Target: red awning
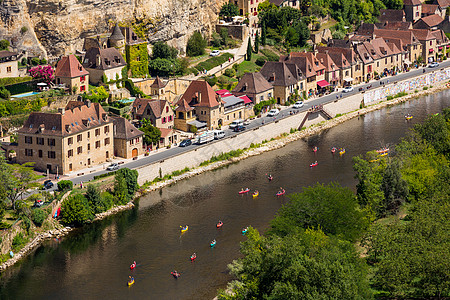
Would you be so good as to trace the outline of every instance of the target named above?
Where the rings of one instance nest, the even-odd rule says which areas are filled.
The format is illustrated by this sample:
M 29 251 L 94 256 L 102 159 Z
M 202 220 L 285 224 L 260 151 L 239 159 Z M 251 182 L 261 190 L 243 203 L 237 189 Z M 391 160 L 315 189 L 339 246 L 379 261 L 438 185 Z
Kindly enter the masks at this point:
M 430 53 L 434 51 L 434 49 L 429 49 L 429 51 Z
M 450 48 L 450 45 L 446 45 L 446 48 Z
M 239 98 L 244 100 L 244 104 L 247 104 L 252 103 L 252 100 L 250 99 L 245 95 L 241 96 Z
M 437 48 L 440 50 L 442 50 L 444 48 L 441 46 Z
M 330 83 L 329 83 L 325 80 L 321 80 L 317 82 L 317 84 L 319 87 L 323 87 L 322 88 L 330 85 Z

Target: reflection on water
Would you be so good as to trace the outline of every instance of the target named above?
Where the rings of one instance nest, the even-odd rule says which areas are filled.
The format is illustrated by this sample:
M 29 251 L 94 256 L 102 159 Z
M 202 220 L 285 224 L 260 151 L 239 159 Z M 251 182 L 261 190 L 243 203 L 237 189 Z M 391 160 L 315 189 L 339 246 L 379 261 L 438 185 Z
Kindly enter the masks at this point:
M 126 298 L 151 299 L 212 299 L 218 288 L 223 288 L 230 277 L 227 272 L 227 263 L 240 256 L 238 243 L 246 239 L 240 232 L 243 227 L 251 225 L 263 232 L 280 206 L 289 199 L 285 196 L 276 198 L 275 194 L 282 186 L 288 193 L 299 192 L 304 187 L 318 182 L 325 183 L 336 181 L 351 188 L 355 186 L 352 157 L 383 146 L 395 144 L 413 124 L 421 122 L 426 115 L 440 111 L 449 105 L 449 91 L 397 106 L 370 113 L 309 138 L 292 143 L 281 149 L 263 154 L 177 183 L 158 191 L 150 193 L 141 199 L 133 210 L 127 211 L 80 229 L 59 241 L 55 240 L 48 241 L 20 263 L 2 274 L 0 282 L 0 299 L 122 299 Z M 250 195 L 239 195 L 238 191 L 246 187 L 259 190 L 260 196 L 254 200 Z M 345 147 L 347 152 L 342 156 L 330 152 L 331 147 Z M 129 275 L 134 275 L 136 282 L 130 289 L 126 285 Z M 183 275 L 176 281 L 170 274 L 175 269 Z M 408 122 L 403 118 L 406 113 L 414 114 L 414 118 Z M 181 234 L 179 225 L 189 226 L 187 233 Z M 197 253 L 197 261 L 191 262 L 189 258 L 193 251 Z M 135 259 L 138 264 L 133 272 L 128 267 Z M 211 249 L 208 243 L 213 239 L 217 240 L 216 248 Z M 215 227 L 219 219 L 225 223 L 220 230 Z M 320 165 L 310 169 L 309 164 L 317 160 Z M 267 172 L 275 177 L 270 183 L 266 177 Z M 316 154 L 312 150 L 314 145 L 320 148 Z

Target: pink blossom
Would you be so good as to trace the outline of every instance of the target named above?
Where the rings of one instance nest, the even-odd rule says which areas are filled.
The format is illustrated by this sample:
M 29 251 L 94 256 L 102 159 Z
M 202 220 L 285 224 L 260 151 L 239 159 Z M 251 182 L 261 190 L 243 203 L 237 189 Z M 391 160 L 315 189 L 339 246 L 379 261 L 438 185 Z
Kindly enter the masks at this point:
M 41 80 L 47 83 L 49 83 L 54 80 L 54 72 L 53 68 L 49 65 L 43 66 L 40 65 L 33 68 L 29 71 L 31 76 L 35 79 Z

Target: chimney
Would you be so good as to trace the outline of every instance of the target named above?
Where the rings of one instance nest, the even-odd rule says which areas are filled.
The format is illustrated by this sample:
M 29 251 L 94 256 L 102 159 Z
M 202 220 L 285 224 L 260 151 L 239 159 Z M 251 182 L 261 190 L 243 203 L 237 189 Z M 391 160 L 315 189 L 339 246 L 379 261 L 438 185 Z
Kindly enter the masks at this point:
M 62 116 L 63 115 L 65 114 L 65 108 L 58 108 L 58 114 L 59 112 Z
M 198 93 L 198 103 L 202 103 L 201 102 L 202 95 L 200 91 Z
M 89 109 L 91 105 L 91 101 L 89 100 L 87 100 L 86 99 L 85 104 Z
M 0 123 L 0 137 L 3 137 L 4 135 L 2 126 Z

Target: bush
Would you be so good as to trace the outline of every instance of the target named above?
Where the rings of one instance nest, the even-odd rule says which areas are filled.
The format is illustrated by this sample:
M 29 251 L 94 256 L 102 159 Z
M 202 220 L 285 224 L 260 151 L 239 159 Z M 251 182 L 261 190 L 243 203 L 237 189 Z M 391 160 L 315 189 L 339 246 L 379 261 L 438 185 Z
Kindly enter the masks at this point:
M 26 33 L 28 30 L 29 29 L 25 26 L 23 26 L 20 31 L 20 32 L 22 35 Z
M 41 66 L 42 65 L 46 65 L 47 64 L 47 60 L 44 58 L 43 57 L 40 61 Z
M 62 180 L 60 181 L 59 181 L 57 185 L 58 185 L 58 190 L 61 191 L 65 191 L 72 190 L 73 188 L 73 182 L 69 180 Z
M 196 65 L 195 68 L 201 72 L 206 69 L 208 71 L 224 63 L 230 59 L 228 58 L 232 58 L 234 57 L 232 54 L 228 53 L 223 53 L 222 55 L 209 58 L 209 59 Z
M 199 31 L 195 31 L 191 37 L 189 39 L 187 43 L 186 50 L 187 55 L 191 57 L 196 56 L 203 55 L 205 52 L 205 48 L 207 44 L 207 42 Z
M 90 208 L 93 214 L 101 213 L 101 212 L 105 211 L 105 209 L 102 204 L 100 196 L 100 192 L 98 190 L 94 185 L 91 184 L 87 186 L 87 191 L 85 195 L 86 198 L 88 202 Z
M 102 194 L 101 192 L 100 199 L 102 204 L 105 211 L 109 210 L 114 204 L 114 197 L 111 193 L 107 192 L 103 192 Z
M 23 233 L 19 233 L 13 238 L 12 247 L 13 252 L 17 252 L 26 244 L 27 240 L 24 236 Z
M 257 65 L 262 67 L 266 62 L 266 59 L 262 57 L 258 57 L 255 62 L 256 64 Z
M 425 91 L 428 90 L 428 87 L 423 87 L 424 92 Z
M 225 70 L 224 75 L 228 77 L 234 77 L 236 75 L 236 71 L 235 70 L 231 68 L 232 69 L 229 69 Z
M 9 100 L 11 95 L 11 93 L 7 89 L 2 86 L 0 88 L 0 98 L 7 100 Z
M 216 83 L 217 83 L 218 79 L 215 75 L 211 75 L 213 76 L 203 77 L 203 79 L 205 79 L 208 83 L 212 88 Z
M 48 215 L 45 210 L 40 209 L 36 209 L 32 211 L 31 217 L 33 222 L 37 227 L 41 227 L 44 221 Z
M 267 49 L 260 49 L 261 53 L 265 55 L 269 61 L 279 61 L 279 56 L 277 55 L 273 52 Z
M 4 39 L 2 40 L 0 40 L 0 50 L 8 50 L 8 49 L 10 45 L 9 41 Z
M 31 63 L 34 67 L 35 66 L 39 65 L 40 60 L 38 59 L 40 58 L 34 57 L 31 59 Z
M 69 197 L 62 203 L 61 208 L 61 216 L 62 220 L 61 220 L 63 224 L 68 225 L 81 226 L 87 222 L 93 219 L 92 213 L 86 198 L 83 195 L 79 194 L 74 196 Z

